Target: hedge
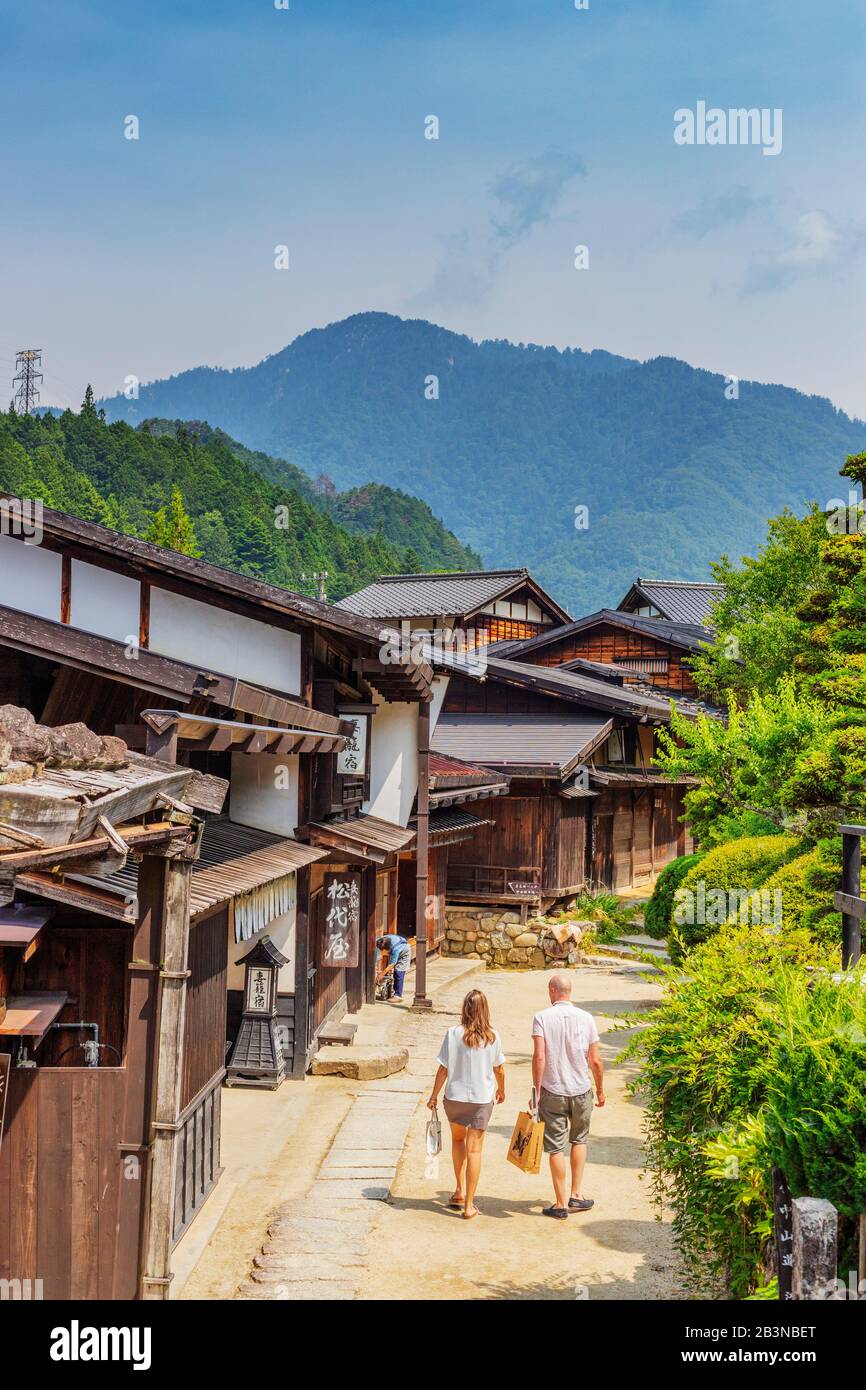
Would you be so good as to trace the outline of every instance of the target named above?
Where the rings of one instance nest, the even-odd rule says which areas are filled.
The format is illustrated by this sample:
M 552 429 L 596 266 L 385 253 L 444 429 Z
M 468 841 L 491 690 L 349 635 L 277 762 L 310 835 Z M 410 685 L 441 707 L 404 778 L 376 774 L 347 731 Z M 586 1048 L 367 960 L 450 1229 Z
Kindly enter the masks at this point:
M 647 935 L 660 939 L 667 937 L 671 929 L 675 890 L 679 887 L 690 870 L 704 855 L 700 852 L 681 856 L 670 863 L 661 871 L 654 887 L 652 895 L 644 911 L 644 930 Z
M 688 892 L 708 896 L 716 889 L 724 893 L 743 892 L 762 887 L 773 873 L 803 852 L 803 842 L 791 834 L 767 836 L 738 838 L 707 852 L 687 873 L 680 886 L 681 894 L 674 906 L 671 930 L 671 953 L 673 959 L 680 960 L 690 950 L 713 935 L 725 919 L 714 912 L 709 920 L 676 921 L 679 908 L 685 916 L 689 910 L 684 895 Z M 695 915 L 711 916 L 709 912 L 700 915 L 696 910 Z
M 784 930 L 808 929 L 815 940 L 830 950 L 841 948 L 841 915 L 833 910 L 833 894 L 840 880 L 841 866 L 832 843 L 826 842 L 820 846 L 784 864 L 765 880 L 761 891 L 781 890 L 782 925 Z

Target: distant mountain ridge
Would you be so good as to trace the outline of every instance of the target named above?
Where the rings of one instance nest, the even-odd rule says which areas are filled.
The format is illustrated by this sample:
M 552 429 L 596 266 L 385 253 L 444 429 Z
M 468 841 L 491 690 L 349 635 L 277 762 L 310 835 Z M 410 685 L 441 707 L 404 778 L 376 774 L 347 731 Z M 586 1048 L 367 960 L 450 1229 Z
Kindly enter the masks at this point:
M 866 448 L 866 427 L 821 398 L 784 387 L 740 381 L 738 399 L 726 399 L 725 378 L 667 357 L 641 362 L 612 354 L 471 339 L 426 322 L 367 312 L 307 333 L 250 369 L 199 368 L 141 387 L 137 402 L 119 396 L 102 402 L 110 418 L 139 421 L 149 416 L 206 419 L 271 459 L 256 468 L 278 483 L 284 470 L 327 476 L 339 489 L 353 489 L 371 480 L 422 498 L 490 567 L 525 566 L 563 603 L 576 613 L 617 601 L 637 572 L 688 579 L 709 579 L 709 562 L 724 551 L 737 555 L 754 550 L 764 536 L 766 519 L 783 509 L 839 496 L 838 470 L 847 454 Z M 362 498 L 339 504 L 375 510 L 374 495 L 362 487 Z

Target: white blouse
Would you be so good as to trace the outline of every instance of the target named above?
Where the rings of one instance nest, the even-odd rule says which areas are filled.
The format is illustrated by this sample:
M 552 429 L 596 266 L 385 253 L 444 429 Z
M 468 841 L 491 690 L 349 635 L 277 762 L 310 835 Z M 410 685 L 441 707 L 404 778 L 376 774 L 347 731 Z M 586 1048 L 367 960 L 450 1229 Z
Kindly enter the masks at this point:
M 457 1024 L 447 1031 L 437 1058 L 438 1064 L 446 1068 L 448 1075 L 444 1093 L 445 1099 L 486 1105 L 494 1099 L 496 1086 L 493 1068 L 504 1065 L 504 1055 L 498 1033 L 494 1033 L 494 1042 L 484 1046 L 468 1047 L 464 1041 L 464 1030 L 462 1024 Z

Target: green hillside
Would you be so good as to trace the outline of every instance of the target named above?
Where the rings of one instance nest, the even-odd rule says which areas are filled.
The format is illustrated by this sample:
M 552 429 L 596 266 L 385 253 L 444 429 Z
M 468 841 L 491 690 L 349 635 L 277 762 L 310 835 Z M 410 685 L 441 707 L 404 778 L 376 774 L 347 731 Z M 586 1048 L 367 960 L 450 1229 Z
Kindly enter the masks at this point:
M 208 419 L 251 447 L 285 459 L 311 477 L 326 473 L 338 488 L 357 488 L 372 481 L 422 497 L 454 532 L 494 567 L 525 565 L 573 612 L 618 601 L 636 574 L 708 579 L 710 562 L 726 550 L 735 556 L 755 552 L 770 516 L 839 495 L 838 459 L 866 448 L 866 424 L 852 420 L 826 400 L 787 388 L 741 380 L 738 400 L 726 398 L 724 377 L 667 357 L 641 362 L 605 353 L 471 339 L 426 322 L 367 312 L 307 333 L 252 368 L 231 371 L 201 367 L 143 387 L 138 402 L 118 397 L 105 403 L 110 417 L 139 420 L 148 415 Z M 575 506 L 589 508 L 589 529 L 575 529 Z M 438 397 L 429 399 L 425 387 L 431 377 L 438 379 Z
M 124 421 L 107 424 L 89 399 L 78 414 L 27 416 L 0 413 L 0 488 L 124 532 L 161 541 L 183 535 L 184 545 L 216 564 L 262 578 L 300 592 L 316 593 L 316 573 L 327 571 L 327 597 L 336 600 L 382 573 L 414 568 L 477 567 L 478 556 L 461 546 L 422 502 L 386 488 L 372 487 L 375 501 L 359 504 L 356 492 L 341 494 L 330 484 L 316 484 L 298 470 L 246 450 L 222 432 L 201 424 L 151 420 L 134 429 Z M 172 529 L 173 515 L 184 523 Z

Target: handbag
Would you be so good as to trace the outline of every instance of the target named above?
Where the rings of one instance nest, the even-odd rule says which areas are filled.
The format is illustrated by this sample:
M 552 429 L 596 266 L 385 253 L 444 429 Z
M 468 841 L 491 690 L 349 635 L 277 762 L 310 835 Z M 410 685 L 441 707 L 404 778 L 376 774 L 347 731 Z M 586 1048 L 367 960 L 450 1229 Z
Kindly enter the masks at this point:
M 529 1111 L 520 1112 L 510 1141 L 507 1159 L 525 1173 L 536 1174 L 540 1171 L 542 1157 L 544 1130 L 544 1123 L 538 1119 L 537 1099 L 535 1089 L 533 1086 Z
M 428 1157 L 435 1157 L 442 1151 L 442 1129 L 437 1107 L 435 1103 L 426 1127 L 426 1150 Z

